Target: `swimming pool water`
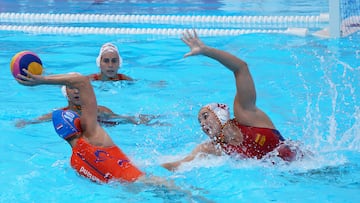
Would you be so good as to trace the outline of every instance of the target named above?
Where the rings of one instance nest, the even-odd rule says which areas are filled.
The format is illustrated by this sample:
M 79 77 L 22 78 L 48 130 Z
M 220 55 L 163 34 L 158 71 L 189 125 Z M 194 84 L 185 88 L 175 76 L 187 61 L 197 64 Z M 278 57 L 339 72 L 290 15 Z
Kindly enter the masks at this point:
M 322 0 L 311 2 L 307 0 L 288 1 L 284 0 L 278 0 L 274 1 L 268 0 L 259 1 L 243 0 L 239 1 L 233 0 L 173 0 L 169 1 L 159 0 L 139 0 L 133 1 L 111 0 L 83 0 L 79 1 L 67 0 L 41 0 L 37 1 L 33 0 L 1 0 L 0 12 L 23 12 L 38 13 L 88 13 L 111 14 L 179 14 L 186 15 L 190 14 L 215 15 L 262 15 L 279 14 L 290 15 L 295 13 L 312 15 L 321 12 L 328 12 L 328 0 Z
M 182 157 L 208 138 L 201 132 L 196 116 L 200 106 L 210 102 L 224 102 L 232 106 L 235 89 L 232 74 L 216 62 L 200 56 L 183 59 L 188 48 L 178 37 L 130 35 L 56 35 L 1 31 L 0 44 L 3 50 L 0 54 L 0 95 L 1 99 L 0 122 L 1 133 L 0 150 L 2 157 L 0 164 L 1 187 L 0 202 L 190 202 L 183 194 L 167 191 L 162 188 L 143 187 L 139 184 L 129 185 L 118 184 L 98 185 L 78 176 L 69 165 L 70 147 L 55 134 L 51 123 L 36 124 L 19 129 L 14 126 L 16 119 L 34 118 L 66 104 L 59 88 L 47 86 L 31 87 L 20 86 L 12 77 L 9 70 L 10 58 L 19 51 L 31 50 L 39 54 L 43 61 L 46 74 L 77 72 L 88 74 L 99 71 L 94 62 L 100 46 L 107 41 L 117 43 L 124 61 L 121 71 L 137 80 L 134 84 L 93 82 L 99 104 L 107 106 L 117 113 L 131 114 L 142 113 L 161 115 L 160 122 L 170 122 L 171 126 L 120 125 L 106 128 L 114 140 L 132 159 L 139 167 L 148 173 L 169 178 L 185 189 L 215 202 L 358 202 L 360 185 L 360 117 L 359 100 L 360 96 L 359 39 L 358 33 L 343 39 L 322 39 L 311 36 L 303 37 L 279 34 L 252 34 L 233 36 L 202 37 L 203 41 L 212 46 L 231 52 L 247 61 L 253 75 L 257 90 L 258 106 L 268 113 L 284 137 L 302 142 L 302 147 L 313 152 L 315 156 L 289 164 L 280 162 L 275 166 L 267 161 L 232 159 L 228 157 L 210 157 L 185 164 L 176 172 L 170 172 L 160 167 L 161 163 Z M 256 2 L 248 1 L 207 1 L 207 5 L 201 6 L 202 1 L 180 2 L 170 2 L 154 1 L 155 5 L 140 1 L 136 4 L 118 1 L 107 1 L 101 5 L 94 5 L 89 1 L 52 1 L 49 11 L 92 12 L 111 13 L 114 6 L 119 6 L 119 12 L 125 12 L 130 7 L 138 12 L 154 14 L 163 12 L 158 6 L 174 9 L 169 13 L 185 12 L 201 14 L 242 12 L 246 13 L 275 12 L 269 1 Z M 311 2 L 303 0 L 297 4 L 286 1 L 276 1 L 283 12 L 313 12 L 326 9 L 320 3 L 311 7 Z M 15 3 L 29 5 L 20 8 L 25 12 L 46 7 L 42 4 L 32 4 L 27 1 L 2 1 L 2 12 L 16 11 Z M 247 10 L 239 5 L 248 4 Z M 195 197 L 193 202 L 203 202 Z M 84 11 L 86 6 L 93 9 Z

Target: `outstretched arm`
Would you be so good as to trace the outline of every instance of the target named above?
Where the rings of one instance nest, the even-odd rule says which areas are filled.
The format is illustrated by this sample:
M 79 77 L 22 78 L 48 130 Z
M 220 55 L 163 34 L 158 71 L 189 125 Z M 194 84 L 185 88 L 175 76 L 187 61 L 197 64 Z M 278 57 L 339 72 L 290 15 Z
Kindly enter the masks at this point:
M 158 122 L 152 123 L 153 119 L 159 118 L 161 116 L 155 115 L 139 114 L 134 116 L 126 115 L 122 115 L 114 113 L 112 110 L 104 106 L 98 106 L 98 119 L 102 121 L 111 121 L 115 120 L 117 122 L 126 124 L 127 123 L 139 125 L 141 124 L 148 125 L 165 125 L 164 123 L 160 123 Z
M 175 171 L 180 165 L 184 163 L 189 162 L 195 159 L 198 155 L 202 153 L 206 154 L 221 155 L 221 151 L 218 149 L 216 147 L 212 142 L 207 142 L 199 145 L 188 155 L 182 159 L 174 162 L 170 162 L 162 164 L 163 167 L 171 171 Z
M 35 124 L 51 121 L 51 119 L 52 113 L 47 113 L 49 114 L 45 114 L 37 118 L 29 120 L 21 119 L 16 121 L 15 125 L 17 128 L 21 128 L 26 126 L 27 125 L 31 124 Z
M 104 106 L 98 106 L 98 119 L 101 121 L 108 121 L 116 119 L 121 119 L 122 122 L 120 123 L 127 123 L 140 124 L 136 119 L 134 116 L 130 116 L 124 115 L 115 114 L 112 110 Z
M 46 76 L 38 75 L 34 75 L 29 72 L 25 70 L 23 71 L 26 72 L 27 76 L 19 75 L 17 77 L 17 81 L 21 84 L 26 86 L 49 85 L 64 85 L 75 88 L 79 90 L 81 106 L 82 106 L 81 122 L 81 126 L 85 136 L 87 136 L 86 131 L 91 132 L 95 132 L 91 134 L 93 134 L 95 137 L 98 130 L 99 125 L 97 121 L 97 104 L 95 94 L 90 82 L 88 78 L 79 74 L 73 73 L 75 74 L 63 74 Z

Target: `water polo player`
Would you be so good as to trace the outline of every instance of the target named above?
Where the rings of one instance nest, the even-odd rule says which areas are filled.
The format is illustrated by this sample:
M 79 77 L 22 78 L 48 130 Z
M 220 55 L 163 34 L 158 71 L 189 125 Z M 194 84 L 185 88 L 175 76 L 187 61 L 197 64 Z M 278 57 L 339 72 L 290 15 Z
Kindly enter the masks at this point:
M 131 164 L 131 162 L 127 156 L 121 151 L 121 149 L 111 142 L 109 146 L 100 146 L 94 145 L 88 142 L 85 137 L 82 136 L 82 129 L 79 115 L 75 112 L 70 110 L 55 110 L 52 114 L 52 119 L 54 127 L 58 135 L 69 143 L 72 147 L 71 166 L 80 174 L 92 180 L 99 182 L 108 182 L 109 180 L 118 179 L 124 181 L 132 182 L 138 179 L 139 177 L 145 175 L 138 168 Z
M 190 155 L 179 161 L 162 164 L 164 167 L 170 170 L 176 169 L 182 162 L 191 161 L 200 153 L 206 153 L 219 155 L 223 152 L 228 153 L 236 153 L 246 158 L 261 158 L 278 148 L 280 149 L 279 156 L 288 161 L 294 160 L 297 154 L 288 147 L 280 146 L 284 141 L 284 139 L 276 128 L 267 114 L 256 106 L 256 93 L 254 83 L 246 62 L 227 52 L 210 47 L 204 44 L 198 37 L 195 31 L 186 31 L 183 35 L 182 41 L 190 47 L 191 51 L 185 54 L 184 57 L 199 55 L 203 55 L 218 61 L 228 69 L 233 72 L 236 82 L 236 94 L 234 100 L 233 109 L 235 118 L 230 120 L 227 106 L 223 104 L 213 104 L 207 105 L 200 110 L 198 117 L 201 126 L 203 130 L 212 140 L 197 146 Z
M 54 127 L 59 136 L 66 140 L 74 150 L 71 159 L 71 165 L 76 169 L 78 173 L 94 181 L 107 182 L 111 180 L 130 182 L 139 181 L 146 183 L 166 186 L 172 189 L 173 184 L 165 179 L 159 177 L 147 176 L 143 172 L 133 165 L 126 155 L 117 147 L 109 135 L 97 121 L 97 103 L 94 91 L 91 85 L 89 78 L 76 73 L 72 74 L 65 74 L 44 76 L 34 75 L 25 70 L 26 76 L 18 74 L 16 80 L 21 84 L 26 86 L 49 85 L 65 85 L 79 90 L 79 96 L 81 104 L 81 117 L 76 112 L 68 110 L 57 110 L 53 112 L 53 121 Z
M 122 59 L 119 52 L 117 47 L 114 44 L 110 43 L 107 43 L 103 44 L 96 59 L 96 63 L 97 65 L 100 69 L 100 73 L 88 75 L 91 80 L 112 81 L 116 81 L 123 80 L 132 81 L 133 79 L 127 75 L 118 73 L 118 72 L 122 65 Z

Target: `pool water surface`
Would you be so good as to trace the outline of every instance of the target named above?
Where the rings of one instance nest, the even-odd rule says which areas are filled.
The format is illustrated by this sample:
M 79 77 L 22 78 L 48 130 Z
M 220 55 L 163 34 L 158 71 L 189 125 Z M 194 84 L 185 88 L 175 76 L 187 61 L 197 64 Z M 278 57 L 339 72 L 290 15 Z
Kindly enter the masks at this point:
M 161 163 L 179 159 L 189 153 L 197 145 L 209 139 L 201 130 L 197 120 L 197 114 L 201 106 L 211 102 L 224 102 L 232 107 L 235 91 L 233 74 L 215 61 L 201 56 L 183 58 L 190 49 L 180 40 L 180 36 L 123 34 L 119 35 L 103 34 L 48 34 L 8 31 L 1 31 L 0 44 L 3 50 L 0 54 L 0 98 L 0 123 L 1 133 L 0 150 L 2 157 L 0 164 L 1 187 L 0 202 L 200 202 L 208 200 L 215 202 L 358 202 L 360 185 L 360 101 L 359 34 L 354 34 L 345 38 L 333 39 L 271 33 L 254 33 L 232 36 L 199 36 L 206 44 L 229 52 L 245 60 L 249 66 L 257 89 L 257 105 L 267 113 L 285 138 L 300 142 L 302 148 L 311 151 L 313 155 L 290 164 L 280 161 L 275 164 L 268 160 L 239 160 L 227 156 L 200 158 L 183 165 L 174 173 L 161 168 Z M 98 71 L 95 61 L 100 47 L 105 41 L 117 44 L 124 62 L 120 72 L 135 78 L 135 83 L 115 82 L 93 82 L 98 103 L 110 108 L 116 113 L 133 115 L 142 113 L 161 116 L 157 120 L 171 125 L 153 126 L 125 124 L 105 128 L 118 146 L 145 172 L 170 179 L 183 189 L 192 192 L 193 198 L 185 194 L 160 187 L 145 187 L 140 184 L 97 184 L 77 175 L 70 165 L 71 148 L 56 135 L 51 122 L 29 125 L 23 128 L 15 128 L 15 122 L 19 119 L 31 119 L 67 104 L 58 86 L 25 87 L 18 84 L 10 73 L 9 63 L 12 56 L 21 50 L 31 50 L 39 55 L 44 65 L 44 74 L 75 72 L 90 74 Z M 114 13 L 112 8 L 119 8 L 117 13 L 158 14 L 234 15 L 240 13 L 246 15 L 263 12 L 267 15 L 278 13 L 286 14 L 291 13 L 309 15 L 326 11 L 326 5 L 303 0 L 299 0 L 297 4 L 278 0 L 276 9 L 269 1 L 256 2 L 248 1 L 155 1 L 151 5 L 147 0 L 134 3 L 118 1 L 105 1 L 101 4 L 95 4 L 91 1 L 46 1 L 49 13 Z M 33 1 L 8 1 L 4 0 L 0 12 L 35 12 L 47 6 Z

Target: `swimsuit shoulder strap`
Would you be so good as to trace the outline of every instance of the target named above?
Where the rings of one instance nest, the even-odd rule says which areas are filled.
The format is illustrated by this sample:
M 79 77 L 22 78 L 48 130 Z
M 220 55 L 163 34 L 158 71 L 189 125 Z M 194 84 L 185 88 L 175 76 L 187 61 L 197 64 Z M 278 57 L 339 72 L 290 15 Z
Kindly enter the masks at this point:
M 92 74 L 88 76 L 91 80 L 100 80 L 100 74 L 96 73 L 94 74 Z
M 123 74 L 117 74 L 119 80 L 128 80 L 127 76 Z

